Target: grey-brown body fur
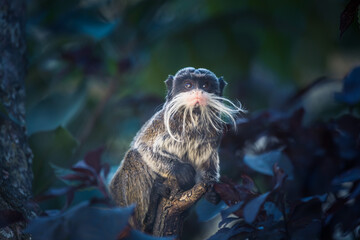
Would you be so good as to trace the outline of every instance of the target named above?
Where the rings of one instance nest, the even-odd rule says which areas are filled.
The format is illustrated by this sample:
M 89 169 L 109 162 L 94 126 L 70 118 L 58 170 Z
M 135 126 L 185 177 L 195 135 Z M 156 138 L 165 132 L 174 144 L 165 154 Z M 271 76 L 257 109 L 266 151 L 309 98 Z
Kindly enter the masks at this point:
M 196 172 L 196 182 L 203 181 L 217 181 L 219 176 L 219 167 L 218 148 L 221 136 L 217 131 L 210 131 L 199 123 L 196 127 L 189 121 L 187 121 L 185 132 L 182 132 L 182 119 L 180 115 L 175 117 L 171 123 L 171 128 L 176 136 L 183 139 L 181 142 L 177 141 L 170 136 L 166 130 L 164 124 L 164 109 L 162 109 L 149 120 L 138 133 L 131 144 L 131 148 L 126 154 L 110 185 L 110 191 L 116 203 L 122 206 L 127 206 L 136 203 L 135 214 L 130 223 L 135 228 L 143 230 L 143 222 L 148 209 L 150 199 L 150 193 L 156 178 L 160 176 L 166 178 L 174 178 L 174 165 L 175 161 L 192 164 Z
M 201 68 L 197 69 L 189 67 L 179 70 L 175 76 L 171 76 L 165 81 L 167 88 L 166 101 L 163 108 L 152 117 L 142 128 L 135 137 L 119 168 L 113 178 L 110 185 L 110 191 L 116 203 L 121 206 L 128 206 L 136 203 L 135 213 L 130 222 L 133 227 L 150 233 L 156 212 L 159 196 L 164 197 L 163 191 L 159 195 L 157 191 L 165 188 L 161 181 L 170 178 L 175 178 L 181 190 L 186 190 L 192 187 L 196 182 L 216 182 L 219 177 L 219 164 L 218 149 L 221 137 L 223 120 L 219 117 L 222 114 L 227 116 L 235 122 L 232 116 L 242 110 L 221 96 L 226 83 L 222 78 L 218 78 L 209 70 Z M 218 200 L 217 195 L 212 191 L 208 191 L 206 198 L 215 204 Z M 204 102 L 195 104 L 191 102 L 196 94 L 202 98 Z M 223 104 L 224 100 L 234 107 L 229 107 Z

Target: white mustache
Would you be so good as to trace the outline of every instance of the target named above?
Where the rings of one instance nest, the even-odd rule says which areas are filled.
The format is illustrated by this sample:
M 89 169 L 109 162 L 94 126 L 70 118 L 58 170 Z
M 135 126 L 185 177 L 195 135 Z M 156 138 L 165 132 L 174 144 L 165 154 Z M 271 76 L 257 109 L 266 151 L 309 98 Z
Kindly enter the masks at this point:
M 229 100 L 211 93 L 204 92 L 202 96 L 206 99 L 207 105 L 200 105 L 196 106 L 187 104 L 187 100 L 191 94 L 190 92 L 184 92 L 176 95 L 171 101 L 167 102 L 164 106 L 164 123 L 168 133 L 176 141 L 181 142 L 181 140 L 176 138 L 173 133 L 170 127 L 170 123 L 171 119 L 173 119 L 175 115 L 183 111 L 182 120 L 183 120 L 182 127 L 182 133 L 184 134 L 186 125 L 186 121 L 188 114 L 191 121 L 194 126 L 196 125 L 196 121 L 193 115 L 193 111 L 195 108 L 199 108 L 200 114 L 198 118 L 198 122 L 201 122 L 203 126 L 206 126 L 208 131 L 212 127 L 215 131 L 219 132 L 223 130 L 223 125 L 229 123 L 236 129 L 236 118 L 238 114 L 247 112 L 242 107 L 241 102 L 238 102 L 238 106 Z

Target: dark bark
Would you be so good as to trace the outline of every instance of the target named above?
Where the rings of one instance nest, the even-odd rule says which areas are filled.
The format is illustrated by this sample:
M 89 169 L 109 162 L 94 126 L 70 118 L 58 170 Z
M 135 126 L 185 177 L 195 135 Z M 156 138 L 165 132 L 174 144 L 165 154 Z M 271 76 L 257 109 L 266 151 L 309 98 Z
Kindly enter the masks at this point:
M 189 208 L 195 204 L 206 192 L 208 187 L 206 183 L 199 183 L 189 190 L 184 192 L 179 192 L 179 188 L 175 180 L 168 180 L 164 183 L 169 186 L 172 191 L 169 198 L 162 198 L 159 204 L 153 230 L 153 235 L 158 236 L 177 236 L 177 239 L 181 238 L 183 228 L 183 224 L 187 213 Z
M 28 201 L 31 196 L 32 172 L 31 166 L 32 162 L 32 153 L 27 142 L 25 119 L 25 90 L 24 79 L 26 71 L 26 67 L 25 54 L 26 50 L 25 33 L 25 0 L 0 0 L 0 100 L 1 98 L 0 107 L 0 214 L 7 210 L 13 210 L 21 213 L 25 219 L 30 219 L 37 215 L 31 206 L 29 206 Z M 25 225 L 24 221 L 0 228 L 0 239 L 29 239 L 29 237 L 21 232 Z

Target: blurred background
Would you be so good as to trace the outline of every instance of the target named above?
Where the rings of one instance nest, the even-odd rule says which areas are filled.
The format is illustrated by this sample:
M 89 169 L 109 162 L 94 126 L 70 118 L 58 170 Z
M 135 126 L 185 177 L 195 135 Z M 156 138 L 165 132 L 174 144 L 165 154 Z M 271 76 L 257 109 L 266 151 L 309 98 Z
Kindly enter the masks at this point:
M 27 97 L 27 125 L 30 142 L 34 155 L 34 194 L 39 195 L 54 186 L 63 184 L 55 177 L 57 169 L 69 167 L 83 157 L 85 153 L 100 146 L 107 147 L 102 161 L 110 163 L 113 170 L 117 168 L 132 139 L 144 122 L 158 110 L 164 101 L 165 91 L 164 79 L 181 68 L 189 66 L 206 68 L 221 76 L 229 83 L 225 91 L 225 96 L 232 100 L 239 100 L 251 114 L 267 109 L 287 109 L 302 105 L 306 110 L 305 122 L 312 122 L 337 113 L 340 107 L 333 101 L 333 92 L 341 90 L 341 81 L 351 69 L 360 64 L 360 36 L 358 19 L 340 36 L 339 26 L 341 13 L 348 2 L 343 0 L 296 0 L 292 1 L 282 0 L 240 0 L 229 1 L 207 0 L 192 1 L 188 0 L 124 0 L 120 1 L 102 0 L 28 0 L 27 40 L 28 44 L 28 72 L 26 81 Z M 64 202 L 55 200 L 44 205 L 45 208 L 60 208 Z M 316 86 L 294 101 L 294 96 L 315 82 Z M 78 201 L 96 193 L 77 194 Z

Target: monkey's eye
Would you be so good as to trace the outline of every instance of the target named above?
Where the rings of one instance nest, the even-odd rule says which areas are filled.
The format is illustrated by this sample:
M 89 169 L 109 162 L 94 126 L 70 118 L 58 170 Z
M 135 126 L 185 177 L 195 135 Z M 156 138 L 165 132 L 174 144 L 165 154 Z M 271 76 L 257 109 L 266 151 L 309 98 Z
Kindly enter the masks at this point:
M 202 84 L 202 88 L 206 90 L 207 89 L 209 88 L 209 83 L 205 82 L 207 83 Z
M 192 88 L 193 84 L 192 86 L 192 83 L 188 82 L 187 81 L 184 85 L 185 88 L 188 89 Z

